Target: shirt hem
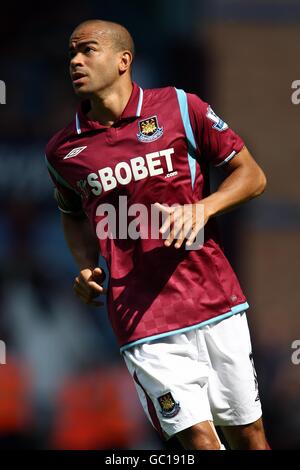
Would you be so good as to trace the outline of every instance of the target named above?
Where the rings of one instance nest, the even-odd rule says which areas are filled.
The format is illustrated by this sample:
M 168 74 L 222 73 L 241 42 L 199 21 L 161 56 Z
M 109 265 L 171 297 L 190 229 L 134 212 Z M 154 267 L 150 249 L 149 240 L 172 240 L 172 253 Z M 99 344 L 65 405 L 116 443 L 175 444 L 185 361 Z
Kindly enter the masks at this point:
M 120 347 L 120 352 L 121 354 L 126 350 L 133 346 L 135 346 L 143 343 L 170 336 L 178 333 L 182 333 L 196 329 L 207 325 L 227 318 L 243 311 L 249 308 L 248 302 L 244 302 L 244 303 L 236 305 L 231 308 L 229 312 L 222 314 L 199 323 L 193 325 L 163 333 L 159 333 L 151 336 L 139 339 L 124 345 L 124 346 Z

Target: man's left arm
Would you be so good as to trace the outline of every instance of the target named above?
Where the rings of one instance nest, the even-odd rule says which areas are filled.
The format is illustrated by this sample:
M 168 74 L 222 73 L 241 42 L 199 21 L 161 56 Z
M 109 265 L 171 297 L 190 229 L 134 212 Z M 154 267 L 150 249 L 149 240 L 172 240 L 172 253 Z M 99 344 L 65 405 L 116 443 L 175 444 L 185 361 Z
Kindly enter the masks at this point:
M 201 100 L 197 95 L 187 94 L 189 115 L 192 130 L 195 140 L 199 161 L 205 161 L 225 171 L 226 177 L 215 192 L 193 204 L 189 204 L 187 209 L 183 211 L 182 207 L 165 208 L 160 202 L 154 205 L 166 216 L 160 231 L 164 235 L 168 235 L 164 243 L 168 247 L 175 241 L 174 247 L 180 248 L 185 239 L 187 247 L 192 245 L 198 233 L 208 221 L 212 217 L 230 210 L 262 193 L 266 186 L 266 178 L 263 171 L 253 158 L 240 137 L 219 117 L 215 113 L 209 104 Z M 197 211 L 197 205 L 202 205 L 201 211 Z
M 204 205 L 204 216 L 206 221 L 210 218 L 221 213 L 226 212 L 249 200 L 258 196 L 264 192 L 266 185 L 266 177 L 262 169 L 256 162 L 246 147 L 244 146 L 240 152 L 231 160 L 223 166 L 227 176 L 216 191 L 198 202 Z
M 188 205 L 191 209 L 182 211 L 182 206 L 167 208 L 158 202 L 154 205 L 167 216 L 160 230 L 161 234 L 169 233 L 163 244 L 168 247 L 175 241 L 174 247 L 179 249 L 185 241 L 187 246 L 191 246 L 194 242 L 198 233 L 208 221 L 212 217 L 228 211 L 249 200 L 262 194 L 266 186 L 266 177 L 263 171 L 251 155 L 245 146 L 231 161 L 227 163 L 223 167 L 227 175 L 219 187 L 217 191 L 202 199 L 196 203 Z M 203 217 L 198 218 L 196 207 L 199 204 L 203 205 Z

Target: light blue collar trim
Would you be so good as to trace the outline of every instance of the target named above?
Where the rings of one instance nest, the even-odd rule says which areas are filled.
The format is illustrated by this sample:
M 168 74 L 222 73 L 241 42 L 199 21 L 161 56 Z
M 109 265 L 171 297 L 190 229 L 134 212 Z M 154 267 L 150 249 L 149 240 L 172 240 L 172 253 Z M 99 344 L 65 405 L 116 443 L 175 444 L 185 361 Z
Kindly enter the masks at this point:
M 79 120 L 78 113 L 76 113 L 76 129 L 78 134 L 81 134 L 80 122 Z
M 141 115 L 141 111 L 143 102 L 143 89 L 140 87 L 139 86 L 140 92 L 139 98 L 136 114 L 137 118 L 138 117 Z

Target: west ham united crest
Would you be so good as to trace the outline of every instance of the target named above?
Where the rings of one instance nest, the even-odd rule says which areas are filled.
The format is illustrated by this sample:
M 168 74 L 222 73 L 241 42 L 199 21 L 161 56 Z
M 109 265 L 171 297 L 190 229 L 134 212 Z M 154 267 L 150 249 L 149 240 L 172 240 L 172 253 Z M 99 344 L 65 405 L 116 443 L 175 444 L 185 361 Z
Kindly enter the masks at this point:
M 158 398 L 159 403 L 161 408 L 161 414 L 166 418 L 171 418 L 175 416 L 179 412 L 180 408 L 180 404 L 174 400 L 173 396 L 172 396 L 171 392 L 169 392 L 159 397 Z
M 139 131 L 141 131 L 137 134 L 137 138 L 142 142 L 151 142 L 156 140 L 162 136 L 163 132 L 163 127 L 159 127 L 157 116 L 153 116 L 146 119 L 139 121 L 138 125 L 139 127 Z

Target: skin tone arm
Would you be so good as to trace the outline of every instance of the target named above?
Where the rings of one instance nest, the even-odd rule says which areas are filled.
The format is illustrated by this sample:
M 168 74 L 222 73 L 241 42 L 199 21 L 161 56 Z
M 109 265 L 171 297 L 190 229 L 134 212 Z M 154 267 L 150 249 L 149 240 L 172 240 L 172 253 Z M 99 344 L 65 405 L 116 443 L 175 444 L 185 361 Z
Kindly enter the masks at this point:
M 227 173 L 227 176 L 220 186 L 217 191 L 201 201 L 205 206 L 209 218 L 232 209 L 247 201 L 260 195 L 265 190 L 266 184 L 266 178 L 264 172 L 255 161 L 245 146 L 234 159 L 232 159 L 224 168 Z
M 221 184 L 216 192 L 201 200 L 197 204 L 203 204 L 204 208 L 204 220 L 196 220 L 194 208 L 195 204 L 189 205 L 191 209 L 183 211 L 181 206 L 174 208 L 168 208 L 157 202 L 155 206 L 165 214 L 169 214 L 159 231 L 163 234 L 170 232 L 164 243 L 167 247 L 171 245 L 176 238 L 175 247 L 179 248 L 186 239 L 186 246 L 192 245 L 195 239 L 197 234 L 210 218 L 214 216 L 228 211 L 251 199 L 260 195 L 264 190 L 266 186 L 266 178 L 264 172 L 255 161 L 249 152 L 245 146 L 231 161 L 226 164 L 224 168 L 227 174 L 226 178 Z M 185 231 L 186 237 L 183 234 L 183 226 Z
M 98 306 L 103 305 L 103 302 L 94 299 L 102 294 L 106 294 L 106 290 L 102 286 L 104 279 L 104 272 L 98 267 L 99 249 L 98 241 L 96 236 L 92 231 L 89 221 L 86 217 L 75 217 L 62 213 L 61 217 L 65 239 L 79 269 L 79 275 L 75 278 L 74 285 L 74 290 L 77 296 L 85 303 L 94 306 Z

